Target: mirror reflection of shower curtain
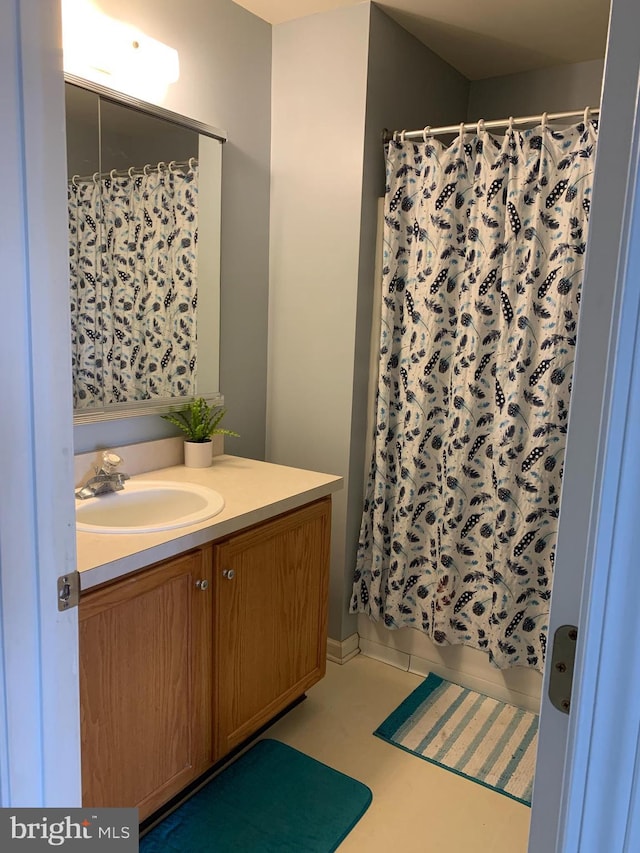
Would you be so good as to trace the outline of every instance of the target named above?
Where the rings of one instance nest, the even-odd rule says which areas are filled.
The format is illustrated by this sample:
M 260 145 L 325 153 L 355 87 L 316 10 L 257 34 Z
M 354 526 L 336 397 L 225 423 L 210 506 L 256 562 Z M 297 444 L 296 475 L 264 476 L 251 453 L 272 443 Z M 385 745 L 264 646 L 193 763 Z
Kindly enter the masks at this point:
M 100 299 L 101 240 L 98 225 L 101 210 L 100 199 L 102 189 L 100 181 L 81 181 L 68 184 L 68 210 L 71 317 L 72 373 L 74 408 L 102 404 L 102 352 L 103 340 L 102 325 L 99 307 Z
M 195 394 L 196 360 L 197 259 L 198 215 L 198 174 L 196 166 L 188 170 L 155 169 L 145 173 L 71 181 L 68 186 L 73 384 L 75 409 L 114 403 L 124 403 L 160 397 L 177 397 Z
M 391 142 L 388 149 L 380 344 L 374 439 L 350 609 L 395 628 L 410 626 L 423 630 L 438 644 L 464 644 L 487 651 L 492 662 L 502 668 L 519 664 L 541 670 L 544 663 L 562 471 L 597 136 L 596 120 L 559 130 L 543 126 L 498 137 L 485 133 L 455 139 L 448 148 L 438 140 Z

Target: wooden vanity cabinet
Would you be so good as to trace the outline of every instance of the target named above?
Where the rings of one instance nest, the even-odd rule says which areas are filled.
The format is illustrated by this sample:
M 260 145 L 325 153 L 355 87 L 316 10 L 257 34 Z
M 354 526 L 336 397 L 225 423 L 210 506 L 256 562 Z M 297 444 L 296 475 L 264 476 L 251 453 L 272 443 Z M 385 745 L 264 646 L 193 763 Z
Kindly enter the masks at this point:
M 214 544 L 214 720 L 216 757 L 220 758 L 252 734 L 324 676 L 326 665 L 326 653 L 331 499 L 327 497 L 227 538 Z
M 211 548 L 210 544 L 98 589 L 82 594 L 79 607 L 80 688 L 83 805 L 93 807 L 138 806 L 141 821 L 212 765 L 212 599 Z
M 138 806 L 140 821 L 151 814 L 316 683 L 325 674 L 331 499 L 327 497 L 81 595 L 79 610 L 80 689 L 83 805 L 89 807 Z

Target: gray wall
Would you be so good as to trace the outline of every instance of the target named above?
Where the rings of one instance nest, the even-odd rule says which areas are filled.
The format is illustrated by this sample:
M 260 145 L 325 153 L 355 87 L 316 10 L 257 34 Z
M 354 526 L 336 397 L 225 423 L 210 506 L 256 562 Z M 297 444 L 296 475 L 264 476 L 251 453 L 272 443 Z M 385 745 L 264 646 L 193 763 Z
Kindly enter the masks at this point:
M 228 452 L 255 458 L 264 458 L 265 440 L 268 287 L 271 79 L 271 26 L 229 0 L 186 0 L 178 6 L 171 0 L 100 0 L 100 8 L 105 14 L 125 20 L 153 37 L 179 50 L 180 79 L 171 85 L 163 107 L 226 130 L 229 140 L 223 147 L 221 266 L 221 359 L 220 386 L 228 411 L 226 424 L 241 434 L 240 439 L 228 439 Z M 172 428 L 156 416 L 77 426 L 74 431 L 75 452 L 88 451 L 100 447 L 144 441 L 174 433 Z
M 346 584 L 350 573 L 344 562 L 347 546 L 345 525 L 349 495 L 350 434 L 359 249 L 370 5 L 366 3 L 281 24 L 273 28 L 273 59 L 270 318 L 267 424 L 267 455 L 270 461 L 339 474 L 345 478 L 345 489 L 334 496 L 329 622 L 329 636 L 339 641 L 355 631 L 355 624 L 346 625 Z
M 486 120 L 516 116 L 576 110 L 583 110 L 586 106 L 597 107 L 600 102 L 604 60 L 593 60 L 584 62 L 480 80 L 471 82 L 467 118 L 468 122 L 482 118 Z
M 383 12 L 377 5 L 371 3 L 371 14 L 367 88 L 364 198 L 378 197 L 384 194 L 385 181 L 381 135 L 382 128 L 415 130 L 428 124 L 433 126 L 458 122 L 466 115 L 470 84 L 466 78 L 440 58 Z

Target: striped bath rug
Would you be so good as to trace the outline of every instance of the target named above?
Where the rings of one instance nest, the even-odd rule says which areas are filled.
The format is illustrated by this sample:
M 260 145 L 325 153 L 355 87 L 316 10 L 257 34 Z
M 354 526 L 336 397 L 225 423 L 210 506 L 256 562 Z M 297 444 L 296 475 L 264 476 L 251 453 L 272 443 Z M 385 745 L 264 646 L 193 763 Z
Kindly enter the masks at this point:
M 530 805 L 535 767 L 538 721 L 537 715 L 456 685 L 433 674 L 429 675 L 376 730 L 375 735 L 428 761 L 499 792 L 526 805 Z

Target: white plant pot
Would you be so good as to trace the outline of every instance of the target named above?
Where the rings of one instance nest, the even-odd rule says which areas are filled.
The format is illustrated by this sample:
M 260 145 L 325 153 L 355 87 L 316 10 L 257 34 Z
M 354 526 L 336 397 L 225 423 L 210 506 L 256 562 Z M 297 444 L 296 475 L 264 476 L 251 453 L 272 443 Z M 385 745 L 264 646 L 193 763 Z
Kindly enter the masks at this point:
M 211 440 L 203 442 L 184 441 L 184 463 L 186 467 L 195 468 L 204 468 L 209 467 L 212 463 L 212 450 L 213 444 Z

